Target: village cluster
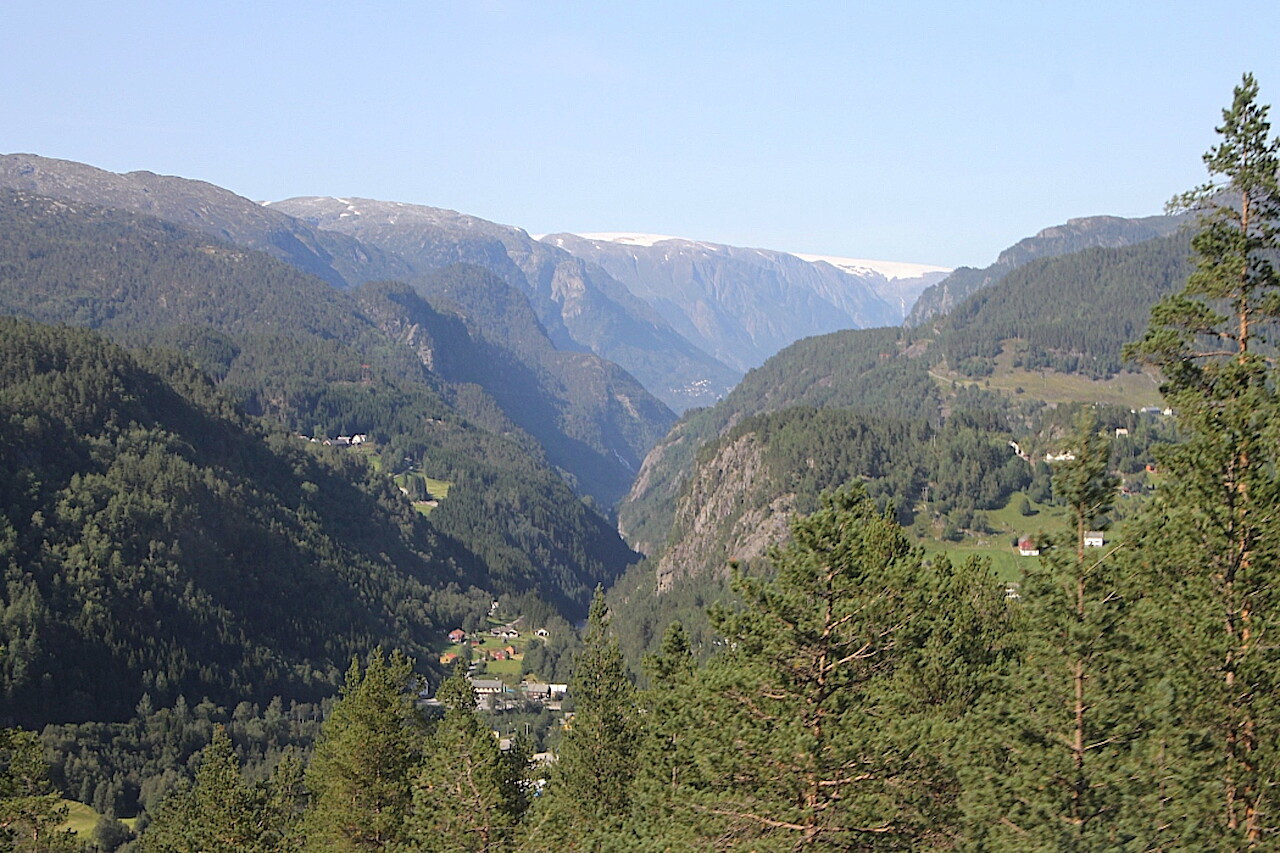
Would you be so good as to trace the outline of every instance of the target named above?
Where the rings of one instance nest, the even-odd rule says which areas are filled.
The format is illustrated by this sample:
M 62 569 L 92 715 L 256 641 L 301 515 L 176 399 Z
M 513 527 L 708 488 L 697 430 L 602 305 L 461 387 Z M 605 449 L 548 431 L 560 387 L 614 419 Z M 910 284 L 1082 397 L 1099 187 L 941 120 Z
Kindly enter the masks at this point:
M 513 624 L 490 628 L 487 633 L 475 633 L 469 636 L 462 628 L 454 628 L 447 636 L 453 646 L 464 646 L 470 650 L 470 682 L 481 707 L 491 711 L 514 709 L 525 703 L 543 706 L 552 711 L 560 711 L 562 702 L 568 691 L 568 685 L 563 683 L 550 683 L 524 678 L 514 685 L 500 678 L 479 677 L 479 663 L 517 661 L 523 657 L 523 646 L 529 640 Z M 453 665 L 463 656 L 462 652 L 450 650 L 441 654 L 439 659 L 442 664 Z M 530 636 L 545 641 L 550 635 L 546 628 L 538 628 Z

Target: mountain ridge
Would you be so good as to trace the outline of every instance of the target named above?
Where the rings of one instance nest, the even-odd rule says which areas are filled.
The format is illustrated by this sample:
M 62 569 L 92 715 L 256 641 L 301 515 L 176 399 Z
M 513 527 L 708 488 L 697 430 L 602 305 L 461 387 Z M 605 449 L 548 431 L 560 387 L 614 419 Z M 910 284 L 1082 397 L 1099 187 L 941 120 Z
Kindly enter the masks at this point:
M 741 371 L 753 368 L 796 339 L 843 329 L 899 324 L 916 295 L 947 272 L 941 268 L 875 261 L 884 271 L 862 262 L 830 256 L 803 256 L 777 250 L 732 246 L 708 241 L 662 235 L 618 232 L 599 234 L 556 233 L 541 236 L 539 240 L 598 266 L 655 309 L 678 332 L 721 361 Z M 892 272 L 919 274 L 893 277 Z
M 906 326 L 918 326 L 939 315 L 945 314 L 969 296 L 1002 280 L 1010 272 L 1036 259 L 1059 256 L 1088 248 L 1118 248 L 1173 234 L 1187 222 L 1187 217 L 1160 215 L 1136 218 L 1098 215 L 1072 218 L 1065 223 L 1045 228 L 1001 251 L 995 262 L 985 268 L 959 267 L 944 279 L 923 291 L 904 320 Z
M 624 368 L 676 411 L 713 402 L 737 381 L 738 375 L 672 329 L 651 307 L 602 270 L 562 251 L 534 240 L 522 229 L 441 208 L 371 199 L 306 196 L 270 202 L 269 207 L 287 212 L 322 230 L 346 234 L 404 260 L 420 274 L 459 262 L 470 263 L 492 270 L 525 293 L 552 340 L 562 349 L 590 350 Z

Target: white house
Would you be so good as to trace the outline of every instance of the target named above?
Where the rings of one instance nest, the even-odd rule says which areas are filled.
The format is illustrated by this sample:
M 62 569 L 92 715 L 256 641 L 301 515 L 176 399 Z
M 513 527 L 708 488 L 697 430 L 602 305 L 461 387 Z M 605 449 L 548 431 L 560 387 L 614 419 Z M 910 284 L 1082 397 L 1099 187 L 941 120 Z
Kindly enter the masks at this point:
M 1084 535 L 1084 547 L 1094 547 L 1101 548 L 1105 543 L 1104 535 L 1102 531 L 1086 531 Z

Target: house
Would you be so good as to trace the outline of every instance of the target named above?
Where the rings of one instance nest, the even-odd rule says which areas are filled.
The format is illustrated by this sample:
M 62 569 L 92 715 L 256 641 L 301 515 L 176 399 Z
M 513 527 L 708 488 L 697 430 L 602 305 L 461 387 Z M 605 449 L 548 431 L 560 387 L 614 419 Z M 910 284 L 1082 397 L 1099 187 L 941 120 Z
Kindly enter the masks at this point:
M 515 648 L 511 645 L 506 645 L 503 650 L 509 658 L 514 658 L 517 652 Z
M 1068 450 L 1056 453 L 1050 452 L 1045 454 L 1045 459 L 1046 463 L 1049 463 L 1061 461 L 1073 461 L 1076 457 L 1074 453 Z
M 539 703 L 544 703 L 551 700 L 551 696 L 550 685 L 544 683 L 522 682 L 521 687 L 522 691 L 528 700 Z
M 462 629 L 458 628 L 451 631 L 448 636 L 450 643 L 459 644 L 466 640 L 466 634 Z
M 490 652 L 490 659 L 497 661 L 505 661 L 508 657 L 507 651 L 499 650 L 494 650 Z
M 1021 537 L 1018 541 L 1017 548 L 1021 556 L 1039 556 L 1040 552 L 1033 539 L 1029 537 Z
M 451 665 L 459 658 L 458 653 L 454 652 L 445 652 L 440 655 L 439 662 L 443 665 Z
M 497 710 L 509 689 L 501 680 L 469 678 L 469 680 L 479 705 L 490 710 Z
M 1086 531 L 1084 534 L 1084 547 L 1102 547 L 1105 543 L 1104 535 L 1102 531 Z
M 538 628 L 535 632 L 536 636 L 540 638 L 545 638 L 549 637 L 549 631 L 545 628 Z
M 473 678 L 469 679 L 473 690 L 478 697 L 497 695 L 505 692 L 506 688 L 502 680 L 478 679 Z
M 1115 437 L 1128 436 L 1130 431 L 1124 427 L 1116 427 L 1115 430 Z

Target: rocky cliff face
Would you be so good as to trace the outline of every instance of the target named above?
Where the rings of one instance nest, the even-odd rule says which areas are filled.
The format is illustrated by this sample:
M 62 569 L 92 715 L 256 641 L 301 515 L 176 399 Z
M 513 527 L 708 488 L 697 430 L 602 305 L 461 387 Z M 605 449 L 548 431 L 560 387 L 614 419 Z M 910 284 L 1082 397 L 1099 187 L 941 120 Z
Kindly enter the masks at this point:
M 769 545 L 784 540 L 792 516 L 794 495 L 787 493 L 778 494 L 765 483 L 771 476 L 764 463 L 763 450 L 755 433 L 749 432 L 721 446 L 713 458 L 697 468 L 677 507 L 672 545 L 660 558 L 656 572 L 658 594 L 669 591 L 683 577 L 707 572 L 726 577 L 732 562 L 749 560 L 762 556 Z M 772 495 L 768 503 L 757 506 L 751 499 L 762 494 Z

